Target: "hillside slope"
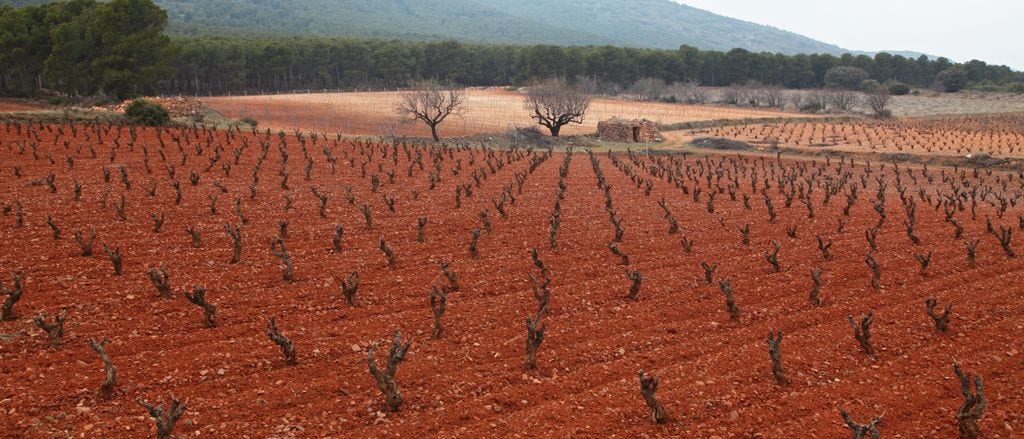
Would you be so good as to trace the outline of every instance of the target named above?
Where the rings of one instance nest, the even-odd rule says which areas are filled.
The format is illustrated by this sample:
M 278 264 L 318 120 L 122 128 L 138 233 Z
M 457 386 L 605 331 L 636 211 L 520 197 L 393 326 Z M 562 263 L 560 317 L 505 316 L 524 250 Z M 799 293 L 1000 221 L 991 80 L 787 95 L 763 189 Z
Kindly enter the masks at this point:
M 787 31 L 722 16 L 703 10 L 665 0 L 562 0 L 555 2 L 543 0 L 487 0 L 491 4 L 511 15 L 570 30 L 593 33 L 617 39 L 620 43 L 631 46 L 673 49 L 685 43 L 702 49 L 727 50 L 738 47 L 757 52 L 766 51 L 788 53 L 845 53 L 844 49 Z
M 652 48 L 675 49 L 684 44 L 704 49 L 727 51 L 734 48 L 743 48 L 754 52 L 860 54 L 865 52 L 852 51 L 784 30 L 730 18 L 667 0 L 321 0 L 153 0 L 168 11 L 170 33 L 183 35 L 222 34 L 284 35 L 429 40 L 455 39 L 470 42 L 571 45 L 609 45 Z M 0 4 L 44 4 L 44 0 L 0 0 Z

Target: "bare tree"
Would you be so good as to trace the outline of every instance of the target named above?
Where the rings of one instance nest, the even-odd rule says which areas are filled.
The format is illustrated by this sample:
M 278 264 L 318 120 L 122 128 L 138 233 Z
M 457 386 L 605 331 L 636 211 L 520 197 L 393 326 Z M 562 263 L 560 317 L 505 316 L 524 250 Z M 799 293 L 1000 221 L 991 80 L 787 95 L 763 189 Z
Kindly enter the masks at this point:
M 465 100 L 465 91 L 433 80 L 419 82 L 413 86 L 413 90 L 402 93 L 401 101 L 396 108 L 397 113 L 410 123 L 421 121 L 430 127 L 432 136 L 435 141 L 440 140 L 437 128 L 446 118 L 453 114 L 458 114 Z
M 561 79 L 550 79 L 530 88 L 524 101 L 524 109 L 530 112 L 530 117 L 539 124 L 548 128 L 553 137 L 559 137 L 560 129 L 569 123 L 582 124 L 590 103 L 590 97 L 580 89 L 570 85 Z
M 764 87 L 762 94 L 764 101 L 766 107 L 770 108 L 781 109 L 785 107 L 786 103 L 786 95 L 783 88 L 778 85 L 773 84 Z
M 833 107 L 842 111 L 851 111 L 859 104 L 860 98 L 856 92 L 845 90 L 835 89 L 830 94 L 830 100 Z
M 708 91 L 700 86 L 699 82 L 691 80 L 683 84 L 682 88 L 683 96 L 683 100 L 690 104 L 706 104 L 710 98 Z
M 811 92 L 807 96 L 806 102 L 800 107 L 800 111 L 804 112 L 813 113 L 823 112 L 827 110 L 831 100 L 831 95 L 827 90 L 819 89 Z
M 885 87 L 881 87 L 868 92 L 865 99 L 867 104 L 871 109 L 875 117 L 880 118 L 890 117 L 892 115 L 891 111 L 887 109 L 891 96 L 888 89 Z
M 667 87 L 665 81 L 661 79 L 648 77 L 637 80 L 629 89 L 629 93 L 636 95 L 637 99 L 643 101 L 657 101 L 666 93 Z
M 739 105 L 743 103 L 744 95 L 744 87 L 739 84 L 733 84 L 722 90 L 720 98 L 721 102 L 728 105 Z
M 765 90 L 763 85 L 759 81 L 751 80 L 741 86 L 741 91 L 742 99 L 740 103 L 742 105 L 747 105 L 755 108 L 760 107 L 765 100 Z

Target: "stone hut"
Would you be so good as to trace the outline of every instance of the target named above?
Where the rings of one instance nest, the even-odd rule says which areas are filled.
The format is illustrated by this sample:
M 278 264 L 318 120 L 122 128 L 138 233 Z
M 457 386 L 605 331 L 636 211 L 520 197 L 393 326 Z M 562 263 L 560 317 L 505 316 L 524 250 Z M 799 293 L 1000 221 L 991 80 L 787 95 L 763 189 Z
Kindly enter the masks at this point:
M 599 122 L 597 128 L 598 136 L 603 140 L 618 142 L 630 143 L 659 142 L 663 140 L 660 130 L 655 123 L 646 119 L 633 120 L 618 118 L 617 117 L 608 120 Z

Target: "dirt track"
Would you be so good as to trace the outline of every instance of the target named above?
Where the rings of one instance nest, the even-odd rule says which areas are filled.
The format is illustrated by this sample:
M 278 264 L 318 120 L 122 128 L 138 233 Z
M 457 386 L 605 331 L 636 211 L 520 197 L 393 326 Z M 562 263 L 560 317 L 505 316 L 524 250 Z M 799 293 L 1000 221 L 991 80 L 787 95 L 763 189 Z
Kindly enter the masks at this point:
M 21 318 L 0 324 L 1 334 L 27 333 L 0 343 L 1 437 L 151 437 L 153 426 L 135 397 L 165 404 L 172 394 L 190 402 L 176 433 L 206 437 L 382 437 L 386 436 L 503 437 L 518 435 L 558 437 L 849 437 L 837 410 L 846 406 L 860 422 L 884 414 L 883 436 L 955 437 L 954 415 L 962 400 L 951 366 L 955 358 L 968 371 L 984 375 L 988 408 L 980 424 L 987 437 L 1017 438 L 1024 429 L 1024 311 L 1021 261 L 1007 258 L 994 237 L 985 231 L 985 218 L 1016 228 L 1021 203 L 1000 219 L 983 195 L 974 220 L 969 209 L 956 213 L 968 239 L 980 239 L 977 268 L 967 268 L 964 240 L 956 240 L 942 212 L 917 199 L 919 247 L 909 243 L 893 167 L 825 163 L 775 163 L 772 159 L 658 158 L 617 156 L 621 169 L 604 153 L 597 157 L 625 231 L 621 246 L 645 277 L 637 301 L 628 300 L 625 268 L 606 246 L 614 232 L 588 155 L 576 153 L 568 165 L 557 250 L 549 248 L 549 222 L 564 154 L 556 154 L 527 174 L 531 157 L 523 153 L 387 149 L 331 139 L 305 140 L 313 165 L 310 181 L 304 178 L 306 163 L 299 140 L 286 136 L 288 190 L 281 189 L 279 138 L 245 134 L 140 130 L 133 146 L 127 130 L 64 129 L 0 127 L 0 185 L 4 204 L 23 202 L 24 226 L 16 227 L 14 211 L 0 218 L 2 279 L 9 285 L 14 270 L 26 273 L 24 297 L 14 308 Z M 365 362 L 368 343 L 387 343 L 396 328 L 414 344 L 396 376 L 407 401 L 399 413 L 385 415 Z M 523 368 L 524 320 L 537 309 L 527 276 L 537 273 L 527 252 L 534 246 L 551 272 L 551 306 L 537 371 Z M 449 295 L 443 339 L 430 338 L 429 287 L 448 283 L 437 266 L 437 260 L 451 261 L 462 289 Z M 864 230 L 875 225 L 876 177 L 887 183 L 887 219 L 878 236 L 882 291 L 871 290 Z M 662 378 L 658 394 L 674 419 L 668 425 L 654 425 L 639 393 L 636 374 L 639 367 Z M 29 318 L 41 310 L 51 316 L 64 306 L 70 309 L 63 350 L 51 351 Z M 103 370 L 87 339 L 110 337 L 109 351 L 118 372 L 118 396 L 107 402 L 97 396 Z M 865 186 L 847 218 L 842 191 L 824 205 L 822 183 L 845 172 Z M 704 284 L 700 261 L 718 264 L 714 279 L 730 278 L 741 312 L 740 322 L 730 321 L 718 286 Z M 798 198 L 788 209 L 774 179 L 801 174 L 794 182 L 815 185 L 813 219 Z M 764 336 L 773 330 L 784 330 L 783 364 L 791 383 L 781 387 L 772 380 Z M 218 308 L 219 328 L 203 328 L 200 309 L 182 299 L 180 290 L 202 284 Z M 295 283 L 282 282 L 281 265 L 269 249 L 280 219 L 289 221 L 286 243 L 295 263 Z M 874 358 L 861 353 L 845 318 L 874 310 Z M 966 172 L 961 178 L 996 195 L 1019 192 L 1020 177 Z M 263 332 L 271 315 L 297 346 L 299 363 L 289 367 Z M 900 175 L 910 197 L 949 190 L 936 169 L 931 184 L 921 172 Z M 954 305 L 950 333 L 938 334 L 924 311 L 925 297 Z M 243 225 L 243 262 L 233 265 L 224 223 L 238 224 L 236 196 L 250 223 Z M 165 264 L 177 297 L 159 299 L 145 270 Z M 362 279 L 354 309 L 341 298 L 338 280 L 357 269 Z M 480 259 L 469 257 L 470 229 L 482 227 L 479 215 L 486 208 L 494 231 L 479 238 Z M 762 194 L 751 186 L 753 171 L 774 185 L 767 192 L 779 214 L 770 224 Z M 824 268 L 821 308 L 808 304 L 811 269 Z M 83 258 L 72 234 L 96 228 L 95 256 Z M 121 247 L 125 275 L 115 276 L 101 244 Z M 250 198 L 249 184 L 263 141 L 269 142 L 255 198 Z M 773 240 L 781 242 L 781 272 L 773 273 L 763 255 Z M 516 196 L 503 219 L 493 205 L 507 184 Z M 721 192 L 708 213 L 706 192 L 730 185 L 734 174 L 739 198 Z M 377 246 L 382 236 L 396 250 L 397 266 L 390 270 Z M 663 197 L 682 230 L 671 236 L 658 200 Z M 835 241 L 831 259 L 825 261 L 817 248 L 817 234 Z M 320 218 L 311 185 L 328 194 L 326 218 Z M 345 227 L 342 253 L 330 251 L 335 224 Z M 913 254 L 931 251 L 933 263 L 923 277 Z M 184 193 L 176 205 L 167 166 L 173 166 Z M 664 169 L 678 169 L 690 195 L 667 179 Z M 416 219 L 427 215 L 426 243 L 416 243 Z M 474 193 L 455 208 L 456 185 L 470 185 Z M 434 156 L 440 159 L 441 181 L 429 191 Z M 192 248 L 185 227 L 202 231 L 202 248 Z M 127 221 L 119 221 L 112 206 L 125 196 Z M 154 234 L 151 213 L 167 216 L 162 232 Z M 368 229 L 358 206 L 372 207 L 374 228 Z M 61 227 L 62 239 L 53 241 L 46 215 Z M 36 181 L 55 173 L 56 194 Z M 681 234 L 696 241 L 692 254 L 682 251 Z M 751 226 L 750 245 L 742 245 L 739 226 Z M 82 183 L 82 201 L 73 201 L 72 181 Z M 127 166 L 131 189 L 120 181 L 120 164 Z M 423 154 L 423 169 L 409 165 L 417 150 Z M 384 204 L 384 194 L 396 196 L 394 214 Z M 339 159 L 333 174 L 323 148 Z M 294 198 L 293 210 L 283 210 L 285 193 Z M 152 174 L 146 172 L 142 145 L 147 147 Z M 378 193 L 370 189 L 373 174 L 382 180 Z M 217 144 L 225 150 L 208 170 Z M 190 170 L 201 177 L 196 187 L 187 181 Z M 217 214 L 210 214 L 210 196 L 217 196 Z M 741 203 L 744 192 L 752 196 L 751 210 Z M 347 203 L 345 186 L 351 186 L 355 204 Z M 648 196 L 634 181 L 651 182 Z M 797 226 L 797 238 L 787 237 L 787 226 Z M 519 193 L 516 174 L 528 175 Z M 107 187 L 111 189 L 106 209 L 100 206 Z M 111 169 L 110 183 L 103 182 L 103 167 Z M 233 151 L 248 143 L 236 163 Z M 156 196 L 145 194 L 154 181 Z

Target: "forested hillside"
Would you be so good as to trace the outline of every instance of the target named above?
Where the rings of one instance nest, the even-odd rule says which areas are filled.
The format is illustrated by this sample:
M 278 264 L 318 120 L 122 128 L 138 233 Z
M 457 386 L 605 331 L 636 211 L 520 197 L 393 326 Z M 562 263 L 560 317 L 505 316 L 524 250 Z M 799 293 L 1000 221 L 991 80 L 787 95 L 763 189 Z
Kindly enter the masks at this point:
M 672 49 L 634 48 L 629 46 L 471 43 L 454 40 L 425 41 L 375 38 L 307 37 L 273 35 L 165 36 L 166 13 L 150 0 L 75 0 L 17 8 L 0 5 L 0 95 L 33 96 L 47 88 L 71 96 L 104 95 L 122 97 L 152 92 L 175 94 L 212 94 L 274 92 L 310 89 L 405 86 L 418 79 L 431 78 L 468 86 L 516 85 L 549 77 L 586 78 L 613 87 L 630 85 L 641 78 L 655 78 L 669 83 L 691 81 L 716 87 L 755 81 L 795 88 L 822 87 L 827 70 L 839 66 L 856 67 L 881 84 L 896 81 L 929 88 L 941 72 L 954 73 L 965 84 L 990 84 L 1002 87 L 1024 80 L 1024 74 L 978 61 L 957 64 L 946 59 L 912 58 L 884 53 L 875 55 L 787 54 L 733 49 L 726 51 L 701 49 L 686 45 Z M 420 11 L 424 3 L 410 3 L 406 11 Z M 606 24 L 627 19 L 608 16 Z M 552 5 L 549 9 L 557 12 L 568 6 Z M 637 0 L 639 5 L 659 0 Z M 632 31 L 622 31 L 624 39 Z
M 249 34 L 432 40 L 456 39 L 467 42 L 570 45 L 610 45 L 650 48 L 674 49 L 684 44 L 704 49 L 725 50 L 741 48 L 757 52 L 844 54 L 847 50 L 786 31 L 729 18 L 666 0 L 344 0 L 155 0 L 156 4 L 167 10 L 169 18 L 168 32 L 181 35 L 238 33 Z M 0 0 L 0 4 L 41 4 L 42 0 Z

